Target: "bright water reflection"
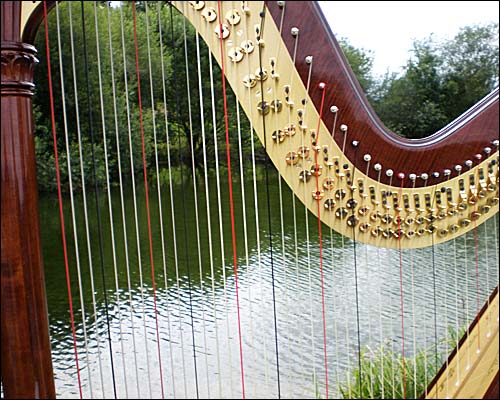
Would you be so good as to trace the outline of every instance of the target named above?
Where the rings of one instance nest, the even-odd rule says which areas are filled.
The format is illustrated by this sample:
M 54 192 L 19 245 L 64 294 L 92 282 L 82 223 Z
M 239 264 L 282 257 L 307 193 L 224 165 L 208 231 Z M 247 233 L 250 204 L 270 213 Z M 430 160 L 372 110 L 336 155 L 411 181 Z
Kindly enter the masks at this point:
M 241 382 L 235 276 L 233 268 L 227 182 L 221 185 L 223 245 L 221 240 L 215 178 L 211 178 L 208 220 L 204 185 L 198 184 L 198 222 L 196 216 L 192 182 L 185 185 L 186 202 L 182 200 L 180 183 L 174 184 L 174 211 L 176 231 L 173 236 L 169 186 L 162 187 L 163 249 L 156 188 L 150 188 L 156 295 L 160 343 L 158 348 L 145 210 L 144 191 L 138 192 L 139 258 L 134 217 L 134 200 L 130 189 L 125 192 L 125 236 L 118 188 L 112 191 L 115 267 L 107 202 L 104 192 L 100 194 L 103 240 L 103 262 L 107 297 L 104 297 L 98 227 L 93 196 L 89 193 L 89 235 L 91 239 L 91 265 L 89 261 L 81 195 L 76 195 L 76 213 L 82 300 L 80 294 L 70 209 L 66 214 L 72 288 L 75 311 L 79 361 L 84 397 L 114 397 L 114 387 L 119 398 L 162 397 L 158 352 L 161 356 L 161 375 L 165 397 L 241 398 Z M 272 175 L 270 188 L 273 249 L 271 258 L 265 181 L 258 183 L 258 228 L 256 222 L 253 183 L 245 181 L 245 210 L 243 214 L 240 182 L 235 183 L 238 278 L 245 388 L 247 398 L 278 397 L 274 308 L 275 304 L 281 397 L 310 397 L 325 393 L 325 366 L 323 354 L 323 324 L 317 224 L 298 201 L 294 207 L 290 190 L 283 184 L 281 209 L 277 175 Z M 337 383 L 345 381 L 348 371 L 357 366 L 358 332 L 362 347 L 376 348 L 383 342 L 400 352 L 402 332 L 399 253 L 395 250 L 371 247 L 342 238 L 323 226 L 327 358 L 330 392 L 338 396 Z M 497 229 L 498 215 L 477 228 L 479 269 L 476 281 L 475 232 L 433 248 L 403 251 L 403 289 L 405 353 L 410 356 L 418 346 L 429 347 L 438 338 L 446 338 L 448 327 L 462 326 L 473 318 L 498 280 Z M 50 197 L 41 197 L 41 220 L 53 357 L 58 398 L 78 397 L 78 386 L 69 315 L 56 200 Z M 276 302 L 273 303 L 272 267 Z M 82 304 L 85 314 L 85 324 L 82 317 Z M 124 235 L 128 246 L 125 253 Z M 356 316 L 359 310 L 359 330 Z

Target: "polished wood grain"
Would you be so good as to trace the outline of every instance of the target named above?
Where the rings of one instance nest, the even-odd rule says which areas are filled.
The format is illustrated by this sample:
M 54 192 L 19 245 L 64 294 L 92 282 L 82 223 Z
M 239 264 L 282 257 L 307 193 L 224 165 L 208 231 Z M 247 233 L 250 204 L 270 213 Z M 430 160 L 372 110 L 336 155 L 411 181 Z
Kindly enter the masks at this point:
M 292 26 L 300 29 L 298 43 L 296 67 L 303 81 L 307 81 L 309 66 L 305 61 L 306 56 L 313 55 L 311 87 L 316 87 L 319 82 L 326 82 L 328 86 L 325 102 L 326 106 L 336 105 L 339 109 L 337 128 L 341 124 L 345 124 L 349 127 L 345 154 L 357 167 L 364 171 L 367 165 L 362 159 L 363 154 L 371 154 L 372 164 L 381 163 L 384 169 L 392 169 L 395 173 L 416 174 L 437 172 L 441 175 L 437 178 L 431 176 L 427 184 L 436 184 L 447 179 L 443 174 L 444 169 L 452 169 L 456 165 L 461 165 L 465 172 L 464 162 L 470 158 L 476 166 L 479 161 L 475 156 L 480 153 L 485 158 L 484 147 L 496 148 L 490 143 L 499 137 L 499 115 L 498 90 L 482 103 L 496 96 L 495 101 L 468 121 L 467 120 L 479 106 L 479 104 L 439 132 L 427 138 L 415 140 L 404 139 L 389 131 L 379 119 L 368 102 L 319 7 L 318 2 L 300 1 L 286 2 L 285 8 L 279 7 L 276 1 L 266 2 L 272 17 L 279 27 L 283 10 L 285 14 L 283 22 L 282 37 L 291 55 L 296 38 L 290 34 Z M 313 91 L 311 96 L 316 108 L 320 108 L 321 96 L 320 91 Z M 331 130 L 334 116 L 329 112 L 325 112 L 324 119 L 327 127 Z M 335 140 L 342 147 L 343 136 L 338 130 L 335 134 Z M 371 168 L 369 176 L 376 180 L 378 173 Z M 389 184 L 389 180 L 383 173 L 380 181 Z M 360 141 L 357 149 L 350 144 L 353 140 Z M 424 185 L 425 181 L 418 179 L 417 186 Z M 406 186 L 411 187 L 412 183 L 407 179 Z
M 1 186 L 1 364 L 2 384 L 5 398 L 55 398 L 55 392 L 51 358 L 45 288 L 39 229 L 38 196 L 33 131 L 32 100 L 34 66 L 37 62 L 35 47 L 20 42 L 20 2 L 6 1 L 1 3 L 2 16 L 1 45 Z

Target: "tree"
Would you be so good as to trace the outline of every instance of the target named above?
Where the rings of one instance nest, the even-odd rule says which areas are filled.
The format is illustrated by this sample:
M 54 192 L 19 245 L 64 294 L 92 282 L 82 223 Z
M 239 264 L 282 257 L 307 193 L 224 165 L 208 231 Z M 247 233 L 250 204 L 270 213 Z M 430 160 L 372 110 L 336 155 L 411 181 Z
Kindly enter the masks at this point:
M 414 42 L 412 54 L 401 76 L 387 75 L 374 86 L 371 99 L 374 108 L 387 127 L 400 135 L 411 138 L 425 137 L 435 132 L 464 112 L 488 93 L 498 84 L 499 53 L 498 40 L 498 24 L 494 23 L 484 26 L 476 25 L 462 28 L 453 39 L 437 42 L 432 35 L 424 40 Z

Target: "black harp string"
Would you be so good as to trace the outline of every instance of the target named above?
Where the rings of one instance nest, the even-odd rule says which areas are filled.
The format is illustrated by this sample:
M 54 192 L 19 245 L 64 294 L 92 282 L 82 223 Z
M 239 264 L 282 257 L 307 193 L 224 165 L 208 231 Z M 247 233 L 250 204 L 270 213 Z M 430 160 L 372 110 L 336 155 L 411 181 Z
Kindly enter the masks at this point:
M 351 177 L 351 200 L 352 212 L 351 216 L 353 248 L 354 273 L 355 281 L 355 291 L 356 313 L 357 337 L 358 362 L 359 374 L 359 395 L 362 396 L 362 387 L 363 377 L 362 373 L 361 352 L 360 322 L 360 314 L 359 295 L 357 261 L 356 231 L 354 199 L 354 188 L 356 166 L 358 151 L 357 145 L 354 150 L 353 165 L 353 169 Z M 349 184 L 349 179 L 347 179 L 347 183 Z
M 257 44 L 259 51 L 259 78 L 261 90 L 261 100 L 262 118 L 263 130 L 265 157 L 265 170 L 266 192 L 266 196 L 268 220 L 270 255 L 272 286 L 273 308 L 274 329 L 275 339 L 276 367 L 277 379 L 277 384 L 278 398 L 281 399 L 280 371 L 279 360 L 278 329 L 277 324 L 276 294 L 275 289 L 274 260 L 273 253 L 273 239 L 271 219 L 270 191 L 269 188 L 269 174 L 268 172 L 271 167 L 270 160 L 267 150 L 267 139 L 265 119 L 265 108 L 270 107 L 265 103 L 264 96 L 263 69 L 262 56 L 262 47 L 260 41 L 262 38 L 266 12 L 266 3 L 265 1 L 262 10 L 260 13 L 261 21 L 259 32 L 257 32 Z
M 196 349 L 194 326 L 193 306 L 192 299 L 192 290 L 190 267 L 190 261 L 188 245 L 189 242 L 187 234 L 187 216 L 186 197 L 184 179 L 184 172 L 182 150 L 180 144 L 181 139 L 179 126 L 177 126 L 177 138 L 179 146 L 178 156 L 180 165 L 181 185 L 183 204 L 183 220 L 184 230 L 185 250 L 187 269 L 190 314 L 193 355 L 193 360 L 195 379 L 195 385 L 197 400 L 199 397 L 199 389 L 197 368 Z M 176 118 L 179 123 L 180 117 L 180 104 L 177 71 L 177 62 L 175 49 L 174 26 L 172 7 L 172 3 L 169 1 L 169 8 L 171 35 L 171 40 L 173 55 L 173 76 L 175 84 L 176 112 Z M 190 152 L 194 151 L 190 146 Z
M 98 225 L 99 247 L 101 271 L 106 320 L 110 357 L 112 380 L 114 396 L 115 400 L 117 397 L 116 384 L 112 345 L 111 332 L 106 285 L 105 279 L 102 223 L 99 202 L 99 187 L 96 172 L 97 168 L 95 152 L 95 143 L 93 123 L 89 70 L 88 53 L 86 37 L 84 1 L 81 1 L 82 29 L 86 84 L 86 90 L 88 101 L 88 113 L 91 141 L 91 149 L 93 168 L 93 173 L 95 196 L 95 200 Z M 105 397 L 104 392 L 102 397 Z

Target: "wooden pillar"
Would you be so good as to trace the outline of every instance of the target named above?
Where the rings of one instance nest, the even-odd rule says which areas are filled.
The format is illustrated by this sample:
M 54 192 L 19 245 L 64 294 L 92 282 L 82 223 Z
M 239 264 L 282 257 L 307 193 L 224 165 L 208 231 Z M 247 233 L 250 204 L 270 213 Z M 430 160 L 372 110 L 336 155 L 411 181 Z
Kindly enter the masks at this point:
M 55 398 L 55 392 L 50 347 L 46 298 L 39 227 L 38 197 L 34 146 L 32 101 L 34 68 L 37 62 L 35 47 L 21 42 L 20 33 L 21 1 L 1 1 L 1 8 L 1 377 L 5 398 Z

